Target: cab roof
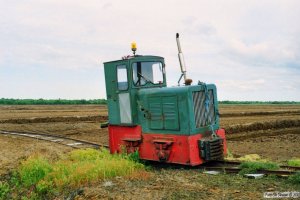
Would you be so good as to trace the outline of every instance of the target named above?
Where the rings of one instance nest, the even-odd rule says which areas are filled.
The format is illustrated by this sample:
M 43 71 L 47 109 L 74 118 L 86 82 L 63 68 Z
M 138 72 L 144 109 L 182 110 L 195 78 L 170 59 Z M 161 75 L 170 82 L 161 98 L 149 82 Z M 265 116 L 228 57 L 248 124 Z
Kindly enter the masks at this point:
M 164 59 L 164 58 L 160 56 L 148 55 L 137 55 L 133 56 L 129 55 L 130 56 L 125 56 L 121 59 L 119 60 L 109 61 L 102 63 L 105 64 L 110 63 L 123 61 L 126 60 L 131 60 L 140 59 L 142 58 L 144 60 L 148 59 L 146 58 L 153 59 L 157 58 L 160 59 Z

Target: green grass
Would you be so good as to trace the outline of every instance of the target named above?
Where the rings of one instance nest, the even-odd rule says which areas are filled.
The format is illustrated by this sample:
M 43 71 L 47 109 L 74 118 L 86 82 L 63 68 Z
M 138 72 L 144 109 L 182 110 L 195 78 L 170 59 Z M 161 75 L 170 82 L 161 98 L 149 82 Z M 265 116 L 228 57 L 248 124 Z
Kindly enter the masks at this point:
M 10 191 L 10 187 L 8 183 L 4 182 L 1 182 L 0 180 L 0 200 L 2 200 L 7 199 L 7 195 L 8 195 Z
M 41 157 L 36 156 L 32 157 L 31 157 L 22 163 L 19 169 L 18 168 L 19 175 L 21 179 L 22 184 L 26 187 L 28 187 L 36 184 L 48 174 L 52 171 L 52 167 L 48 161 L 49 160 L 47 160 Z
M 295 159 L 288 160 L 288 165 L 291 166 L 300 166 L 300 159 L 298 158 L 293 158 Z
M 277 163 L 269 162 L 244 162 L 240 164 L 240 168 L 242 168 L 242 169 L 239 174 L 243 175 L 249 173 L 254 173 L 258 171 L 259 170 L 274 170 L 279 169 L 279 165 Z
M 55 193 L 64 193 L 65 190 L 70 190 L 90 184 L 98 181 L 107 179 L 118 176 L 126 176 L 130 177 L 130 175 L 136 176 L 136 173 L 144 173 L 145 169 L 144 165 L 136 161 L 136 155 L 128 155 L 110 154 L 108 150 L 104 149 L 99 150 L 91 149 L 82 149 L 80 150 L 75 150 L 71 152 L 66 156 L 54 162 L 52 162 L 39 156 L 29 157 L 27 160 L 23 161 L 12 177 L 10 181 L 15 185 L 15 189 L 22 193 L 22 191 L 31 190 L 33 196 L 38 195 L 42 198 L 46 198 Z M 6 189 L 5 185 L 0 185 L 0 195 L 4 196 Z
M 297 173 L 289 177 L 288 180 L 289 182 L 295 184 L 300 185 L 300 172 L 297 172 Z
M 139 169 L 143 169 L 144 167 L 142 164 L 135 162 L 120 155 L 111 155 L 107 150 L 103 150 L 99 151 L 92 149 L 85 150 L 77 150 L 70 153 L 68 158 L 60 161 L 56 162 L 53 167 L 53 171 L 46 176 L 44 180 L 43 185 L 49 184 L 49 186 L 55 185 L 58 189 L 63 188 L 68 185 L 69 186 L 77 186 L 99 180 L 101 180 L 117 176 L 121 176 L 128 175 L 134 172 Z
M 295 184 L 300 185 L 300 172 L 297 172 L 297 173 L 289 177 L 288 180 L 289 182 Z M 287 162 L 289 166 L 300 166 L 300 159 L 298 158 L 294 158 L 290 160 L 287 161 L 289 162 Z

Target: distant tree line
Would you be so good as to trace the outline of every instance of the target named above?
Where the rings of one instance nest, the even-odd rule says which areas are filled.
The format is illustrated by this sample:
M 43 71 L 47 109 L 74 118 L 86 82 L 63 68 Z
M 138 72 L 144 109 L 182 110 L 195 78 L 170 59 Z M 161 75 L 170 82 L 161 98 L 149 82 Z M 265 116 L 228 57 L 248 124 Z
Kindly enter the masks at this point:
M 232 101 L 226 100 L 224 101 L 219 101 L 219 104 L 300 104 L 300 102 L 294 101 Z
M 58 99 L 15 99 L 1 98 L 0 101 L 0 105 L 69 105 L 88 104 L 106 104 L 106 99 L 92 99 L 88 100 L 84 99 L 76 100 Z
M 107 104 L 107 100 L 105 99 L 92 99 L 88 100 L 84 99 L 75 100 L 61 99 L 19 99 L 5 98 L 1 98 L 0 101 L 0 105 L 68 105 L 89 104 Z M 300 104 L 300 102 L 292 101 L 232 101 L 226 100 L 224 101 L 219 101 L 219 104 Z

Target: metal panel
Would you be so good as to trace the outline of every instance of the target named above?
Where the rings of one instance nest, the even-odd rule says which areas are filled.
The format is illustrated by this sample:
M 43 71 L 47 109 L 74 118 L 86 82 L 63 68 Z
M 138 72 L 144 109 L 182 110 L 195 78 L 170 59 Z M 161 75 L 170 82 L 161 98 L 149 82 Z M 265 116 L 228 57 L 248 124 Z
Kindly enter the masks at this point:
M 118 97 L 119 97 L 119 101 L 120 115 L 120 119 L 121 123 L 123 123 L 127 124 L 132 123 L 131 109 L 130 98 L 129 93 L 120 93 Z
M 211 125 L 215 124 L 216 116 L 215 117 L 214 101 L 213 90 L 208 90 L 210 102 L 209 103 L 209 110 L 207 114 L 208 115 L 206 119 L 205 114 L 205 92 L 203 91 L 199 91 L 193 92 L 193 103 L 195 116 L 195 120 L 196 128 L 205 127 L 203 126 Z M 210 125 L 208 122 L 210 118 L 211 122 Z
M 178 109 L 177 96 L 169 96 L 165 97 L 155 97 L 149 98 L 149 109 L 151 116 L 150 127 L 151 129 L 172 130 L 179 130 L 178 115 Z
M 153 129 L 161 129 L 163 128 L 162 111 L 161 102 L 161 98 L 159 97 L 152 97 L 154 98 L 149 98 L 149 110 L 151 115 L 150 128 Z
M 163 107 L 163 108 L 164 128 L 168 130 L 179 130 L 178 115 L 177 97 L 175 96 L 171 96 L 173 97 L 163 97 L 162 101 Z

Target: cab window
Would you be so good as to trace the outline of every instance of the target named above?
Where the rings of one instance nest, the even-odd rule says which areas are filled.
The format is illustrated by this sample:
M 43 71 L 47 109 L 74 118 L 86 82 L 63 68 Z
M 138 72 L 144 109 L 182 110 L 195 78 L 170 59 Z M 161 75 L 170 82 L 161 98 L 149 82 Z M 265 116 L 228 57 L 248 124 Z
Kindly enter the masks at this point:
M 117 77 L 118 83 L 117 81 L 118 86 L 118 90 L 126 90 L 128 89 L 128 85 L 127 70 L 126 65 L 118 65 L 117 68 Z
M 136 62 L 132 64 L 133 74 L 133 82 L 135 86 L 142 86 L 148 84 L 154 84 L 152 85 L 158 84 L 162 84 L 163 82 L 163 67 L 161 62 Z

